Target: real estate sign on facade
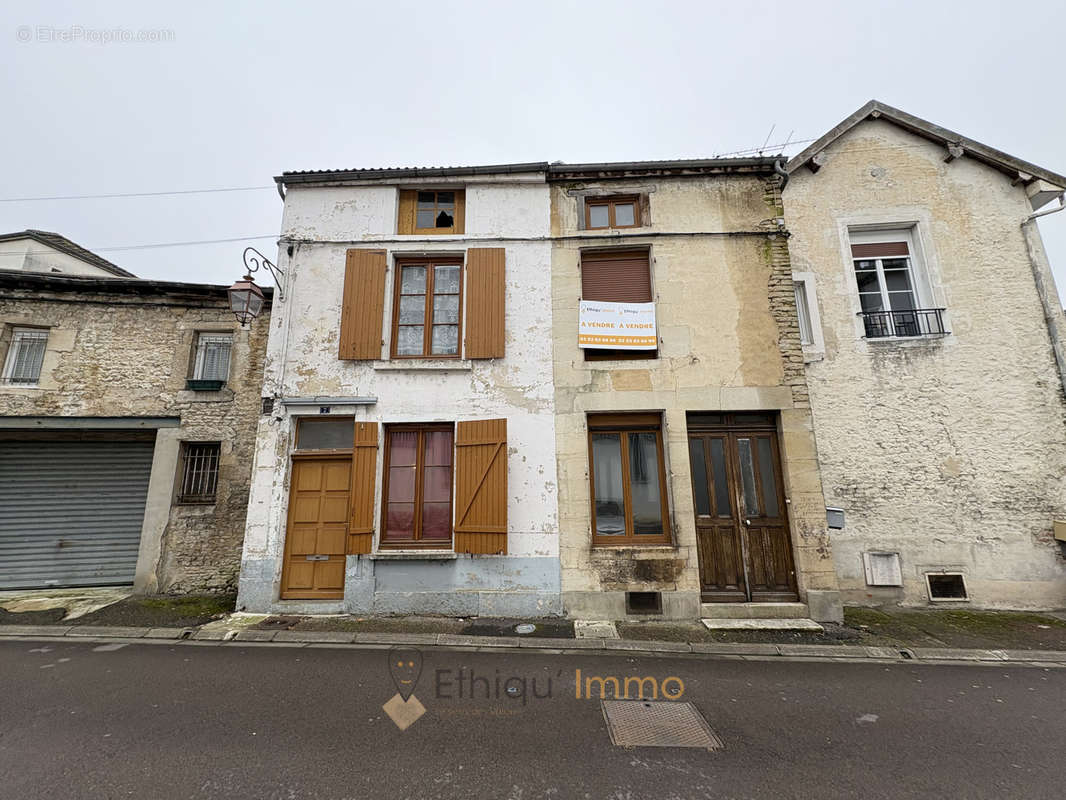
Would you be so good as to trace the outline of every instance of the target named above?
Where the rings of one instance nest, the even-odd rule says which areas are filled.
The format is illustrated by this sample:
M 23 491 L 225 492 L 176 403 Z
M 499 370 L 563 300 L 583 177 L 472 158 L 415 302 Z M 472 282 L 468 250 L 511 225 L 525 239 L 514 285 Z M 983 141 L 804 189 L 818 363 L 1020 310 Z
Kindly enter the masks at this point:
M 579 347 L 595 349 L 650 350 L 657 348 L 657 340 L 654 303 L 625 303 L 581 300 L 579 306 Z

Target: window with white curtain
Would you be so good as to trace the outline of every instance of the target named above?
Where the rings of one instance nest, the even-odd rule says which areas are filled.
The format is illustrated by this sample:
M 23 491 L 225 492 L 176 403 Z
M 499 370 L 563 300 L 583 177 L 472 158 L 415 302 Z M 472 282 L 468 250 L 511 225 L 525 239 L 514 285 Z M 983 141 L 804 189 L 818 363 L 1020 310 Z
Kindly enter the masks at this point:
M 2 375 L 4 383 L 13 385 L 34 386 L 38 384 L 48 340 L 48 329 L 40 329 L 15 327 L 12 333 L 12 340 L 8 350 Z
M 197 344 L 193 376 L 195 380 L 227 381 L 228 377 L 232 344 L 232 334 L 226 333 L 199 333 L 197 339 Z

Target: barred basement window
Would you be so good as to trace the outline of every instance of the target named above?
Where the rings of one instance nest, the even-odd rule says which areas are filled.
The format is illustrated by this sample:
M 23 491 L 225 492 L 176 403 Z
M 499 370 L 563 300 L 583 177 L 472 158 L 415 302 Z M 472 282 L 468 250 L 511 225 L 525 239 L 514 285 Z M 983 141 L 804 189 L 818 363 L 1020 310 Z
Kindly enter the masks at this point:
M 40 375 L 48 338 L 48 329 L 14 328 L 11 342 L 2 374 L 4 383 L 13 385 L 36 386 Z
M 177 502 L 181 504 L 215 503 L 218 480 L 220 449 L 220 442 L 183 442 L 182 447 L 182 471 Z

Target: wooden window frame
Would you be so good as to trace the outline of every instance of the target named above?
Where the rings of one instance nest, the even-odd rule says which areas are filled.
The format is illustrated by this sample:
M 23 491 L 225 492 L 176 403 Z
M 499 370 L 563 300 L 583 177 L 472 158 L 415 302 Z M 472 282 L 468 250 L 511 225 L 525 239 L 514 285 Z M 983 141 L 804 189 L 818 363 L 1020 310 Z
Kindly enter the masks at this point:
M 666 476 L 662 418 L 661 414 L 631 413 L 589 414 L 588 420 L 587 444 L 588 448 L 591 534 L 592 546 L 597 547 L 630 547 L 671 545 L 672 541 Z M 628 433 L 655 433 L 659 472 L 660 505 L 662 517 L 662 534 L 655 536 L 634 534 L 632 526 L 632 504 L 629 471 L 629 452 Z M 625 470 L 623 477 L 623 499 L 626 534 L 622 536 L 605 536 L 597 534 L 596 516 L 595 469 L 593 450 L 593 435 L 604 433 L 619 435 L 621 457 Z
M 448 257 L 440 258 L 420 257 L 418 258 L 400 258 L 395 261 L 394 291 L 391 327 L 390 358 L 395 359 L 461 359 L 463 344 L 463 322 L 464 300 L 465 266 L 461 257 Z M 432 335 L 433 289 L 436 266 L 459 266 L 459 278 L 457 336 L 457 351 L 453 354 L 432 354 Z M 400 299 L 402 295 L 402 269 L 409 266 L 428 266 L 426 278 L 425 306 L 422 324 L 424 328 L 423 349 L 421 354 L 403 355 L 398 353 Z
M 465 189 L 450 189 L 446 188 L 434 189 L 423 188 L 415 189 L 412 230 L 416 234 L 447 235 L 453 235 L 457 233 L 458 222 L 461 215 L 460 207 L 465 203 Z M 423 228 L 418 227 L 418 195 L 423 192 L 427 193 L 432 192 L 434 196 L 434 220 L 440 208 L 438 196 L 442 192 L 451 192 L 455 198 L 452 204 L 452 225 L 446 228 L 437 227 Z
M 598 230 L 636 228 L 642 226 L 640 195 L 619 195 L 615 196 L 585 198 L 584 206 L 585 216 L 585 230 Z M 615 205 L 631 203 L 634 208 L 634 222 L 630 225 L 620 225 L 616 223 Z M 591 206 L 608 206 L 608 226 L 591 226 Z
M 216 503 L 221 473 L 221 441 L 181 441 L 179 467 L 177 477 L 174 504 L 179 505 L 212 505 Z M 189 494 L 184 493 L 191 466 L 190 462 L 191 450 L 198 447 L 202 448 L 213 447 L 215 463 L 213 473 L 208 479 L 212 489 L 211 493 Z
M 455 501 L 455 423 L 402 423 L 384 425 L 384 445 L 381 512 L 379 546 L 381 550 L 404 549 L 453 550 L 455 537 L 454 505 Z M 449 493 L 449 520 L 450 535 L 447 540 L 441 539 L 425 540 L 421 538 L 423 484 L 424 480 L 424 435 L 428 432 L 448 432 L 452 434 L 451 467 L 451 489 Z M 391 461 L 391 439 L 393 432 L 417 431 L 419 435 L 416 447 L 415 508 L 413 531 L 415 538 L 407 540 L 386 540 L 389 499 L 389 484 Z

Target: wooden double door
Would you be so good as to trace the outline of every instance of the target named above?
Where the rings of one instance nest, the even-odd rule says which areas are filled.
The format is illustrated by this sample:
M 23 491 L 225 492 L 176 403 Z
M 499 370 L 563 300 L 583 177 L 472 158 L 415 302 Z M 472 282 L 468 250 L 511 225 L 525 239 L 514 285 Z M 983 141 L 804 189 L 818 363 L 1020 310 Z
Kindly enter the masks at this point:
M 798 600 L 787 511 L 783 492 L 776 420 L 773 415 L 739 414 L 690 415 L 688 433 L 702 598 L 703 602 L 786 602 Z

